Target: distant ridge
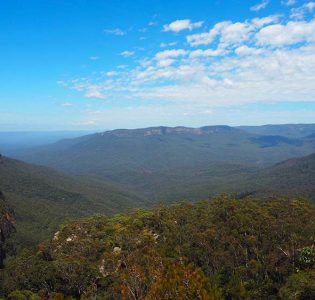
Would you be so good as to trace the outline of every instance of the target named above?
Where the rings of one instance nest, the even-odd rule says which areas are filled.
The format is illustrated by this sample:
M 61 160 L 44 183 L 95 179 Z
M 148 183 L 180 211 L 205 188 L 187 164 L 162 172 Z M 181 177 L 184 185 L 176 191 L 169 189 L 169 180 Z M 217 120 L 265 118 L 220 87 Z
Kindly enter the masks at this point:
M 237 174 L 239 178 L 265 167 L 270 167 L 274 164 L 293 157 L 305 156 L 315 151 L 315 139 L 301 137 L 301 127 L 309 129 L 302 130 L 305 136 L 315 133 L 315 125 L 309 125 L 290 125 L 286 130 L 286 125 L 275 125 L 263 127 L 263 134 L 249 132 L 245 129 L 223 125 L 194 128 L 181 126 L 175 127 L 160 126 L 136 129 L 118 129 L 60 141 L 54 144 L 36 148 L 22 154 L 19 158 L 32 163 L 48 166 L 73 175 L 87 176 L 99 180 L 109 181 L 141 195 L 152 203 L 163 201 L 192 200 L 203 198 L 220 191 L 225 191 L 229 184 L 226 177 Z M 291 133 L 283 136 L 273 133 L 279 130 Z M 294 132 L 298 132 L 298 136 L 294 136 Z M 271 128 L 269 133 L 265 128 Z
M 300 138 L 301 137 L 305 137 L 315 132 L 315 124 L 267 124 L 269 125 L 253 126 L 238 126 L 237 128 L 247 131 L 247 132 L 262 135 L 276 135 L 292 137 Z
M 198 128 L 186 127 L 182 126 L 172 127 L 161 126 L 136 129 L 117 129 L 103 132 L 98 134 L 102 136 L 109 134 L 121 137 L 127 136 L 138 135 L 149 136 L 156 135 L 179 134 L 189 134 L 200 135 L 205 134 L 222 133 L 235 132 L 240 130 L 229 126 L 223 125 L 216 126 L 206 126 Z

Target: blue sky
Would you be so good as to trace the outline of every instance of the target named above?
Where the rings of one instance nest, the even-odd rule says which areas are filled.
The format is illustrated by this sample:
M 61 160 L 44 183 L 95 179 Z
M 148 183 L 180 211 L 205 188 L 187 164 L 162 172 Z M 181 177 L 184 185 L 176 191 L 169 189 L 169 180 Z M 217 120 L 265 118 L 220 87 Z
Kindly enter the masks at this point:
M 250 1 L 238 0 L 222 1 L 128 0 L 66 0 L 2 0 L 0 4 L 0 130 L 98 130 L 118 128 L 131 128 L 162 125 L 174 126 L 178 125 L 197 126 L 216 124 L 236 125 L 278 123 L 314 123 L 315 117 L 315 2 L 298 0 L 264 0 Z

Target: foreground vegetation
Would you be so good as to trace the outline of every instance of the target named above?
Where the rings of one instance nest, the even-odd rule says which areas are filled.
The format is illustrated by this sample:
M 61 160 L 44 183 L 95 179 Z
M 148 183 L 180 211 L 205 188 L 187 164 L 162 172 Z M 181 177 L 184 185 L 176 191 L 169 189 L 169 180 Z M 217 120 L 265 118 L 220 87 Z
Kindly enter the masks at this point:
M 315 299 L 315 204 L 299 199 L 270 199 L 266 201 L 251 198 L 241 199 L 224 195 L 214 199 L 194 204 L 179 204 L 167 207 L 159 207 L 152 210 L 138 210 L 126 215 L 107 217 L 100 215 L 69 223 L 61 227 L 51 241 L 42 243 L 32 251 L 25 251 L 18 256 L 9 260 L 1 274 L 2 295 L 9 299 L 203 299 Z

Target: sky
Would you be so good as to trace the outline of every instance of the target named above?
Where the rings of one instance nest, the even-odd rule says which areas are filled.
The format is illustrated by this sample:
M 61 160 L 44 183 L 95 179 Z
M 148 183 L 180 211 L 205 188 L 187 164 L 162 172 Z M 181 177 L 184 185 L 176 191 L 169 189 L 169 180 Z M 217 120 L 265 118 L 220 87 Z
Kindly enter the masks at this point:
M 0 0 L 0 131 L 77 130 L 103 130 L 119 128 L 135 128 L 153 126 L 198 126 L 224 124 L 231 125 L 251 125 L 293 123 L 315 123 L 315 2 L 298 0 L 196 0 L 192 1 L 172 0 Z

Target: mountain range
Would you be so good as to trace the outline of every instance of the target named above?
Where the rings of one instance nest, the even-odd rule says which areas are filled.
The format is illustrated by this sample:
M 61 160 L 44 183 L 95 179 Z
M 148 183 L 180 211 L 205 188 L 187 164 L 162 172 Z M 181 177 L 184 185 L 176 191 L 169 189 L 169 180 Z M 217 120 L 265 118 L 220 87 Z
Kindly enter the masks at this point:
M 236 193 L 240 196 L 255 195 L 266 197 L 278 194 L 314 198 L 315 186 L 315 125 L 272 125 L 260 127 L 247 127 L 237 128 L 226 126 L 210 126 L 199 128 L 175 127 L 155 127 L 132 130 L 116 130 L 63 140 L 45 146 L 23 149 L 19 153 L 19 160 L 1 156 L 0 162 L 0 189 L 15 212 L 17 233 L 14 238 L 18 247 L 31 246 L 48 237 L 66 220 L 101 213 L 109 215 L 122 212 L 132 208 L 153 206 L 162 203 L 171 203 L 179 201 L 194 201 L 211 197 L 221 193 Z
M 219 192 L 230 191 L 234 185 L 228 182 L 234 182 L 233 176 L 240 178 L 245 178 L 275 164 L 288 159 L 313 154 L 315 147 L 315 124 L 307 125 L 275 125 L 252 127 L 207 126 L 199 128 L 177 127 L 154 127 L 131 130 L 123 129 L 103 132 L 72 139 L 67 139 L 47 146 L 32 148 L 17 157 L 28 162 L 51 167 L 68 174 L 86 176 L 100 180 L 105 180 L 124 187 L 149 199 L 150 202 L 188 200 L 208 197 Z

